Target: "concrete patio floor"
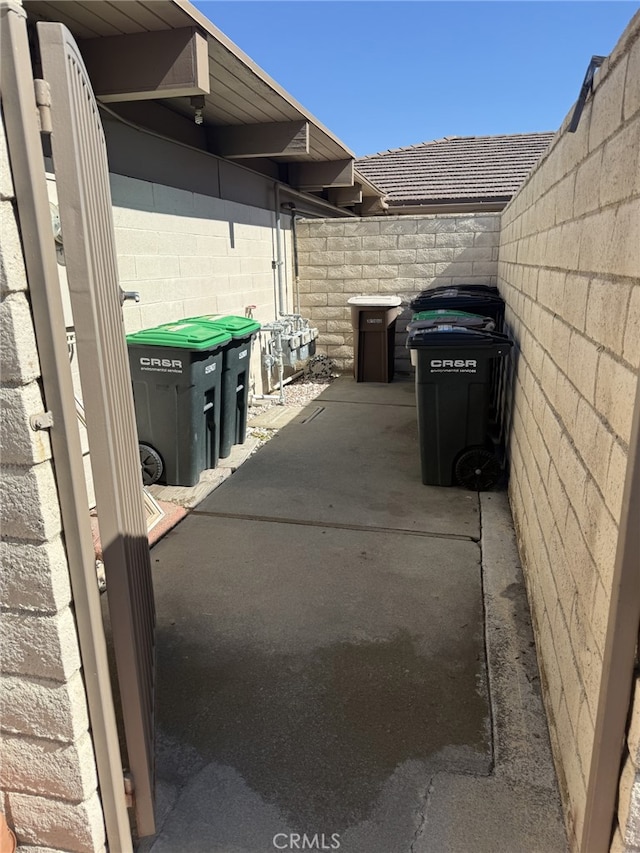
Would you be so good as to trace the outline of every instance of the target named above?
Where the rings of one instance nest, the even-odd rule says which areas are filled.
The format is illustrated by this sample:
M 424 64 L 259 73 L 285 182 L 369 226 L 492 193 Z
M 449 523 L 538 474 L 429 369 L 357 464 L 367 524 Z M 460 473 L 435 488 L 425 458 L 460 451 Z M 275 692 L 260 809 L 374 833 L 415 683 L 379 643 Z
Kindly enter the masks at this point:
M 566 850 L 525 594 L 506 496 L 422 486 L 412 383 L 359 385 L 343 376 L 217 488 L 152 550 L 158 621 L 157 761 L 158 835 L 141 843 L 140 850 L 158 853 L 268 853 L 280 849 L 338 849 L 347 853 L 500 853 L 554 853 Z

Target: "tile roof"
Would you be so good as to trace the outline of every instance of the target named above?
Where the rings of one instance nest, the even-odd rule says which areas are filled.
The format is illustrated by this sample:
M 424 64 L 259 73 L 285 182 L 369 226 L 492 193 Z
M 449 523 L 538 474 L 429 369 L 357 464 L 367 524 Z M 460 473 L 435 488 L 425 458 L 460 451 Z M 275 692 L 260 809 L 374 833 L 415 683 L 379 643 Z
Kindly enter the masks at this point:
M 391 206 L 454 202 L 491 201 L 509 201 L 555 136 L 553 132 L 536 133 L 488 136 L 450 137 L 378 153 L 356 160 L 355 165 L 358 171 L 386 192 Z

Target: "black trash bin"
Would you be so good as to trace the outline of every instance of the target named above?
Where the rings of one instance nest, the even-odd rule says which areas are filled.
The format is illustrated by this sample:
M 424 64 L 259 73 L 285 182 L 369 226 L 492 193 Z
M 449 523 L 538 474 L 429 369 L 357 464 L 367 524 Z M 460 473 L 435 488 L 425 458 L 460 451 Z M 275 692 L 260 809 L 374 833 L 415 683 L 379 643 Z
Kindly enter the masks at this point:
M 222 404 L 220 444 L 220 458 L 228 458 L 234 444 L 244 444 L 246 437 L 250 375 L 250 368 L 252 341 L 261 327 L 260 323 L 250 318 L 232 315 L 220 317 L 213 315 L 204 315 L 190 319 L 220 330 L 229 335 L 230 339 L 224 347 L 223 357 Z
M 493 285 L 470 283 L 461 283 L 463 284 L 449 285 L 443 285 L 432 288 L 428 288 L 425 292 L 441 291 L 454 289 L 472 293 L 488 294 L 499 295 L 499 290 L 497 286 Z
M 489 437 L 489 422 L 492 366 L 496 359 L 505 358 L 513 344 L 506 336 L 494 331 L 458 327 L 442 324 L 413 330 L 408 335 L 407 344 L 416 368 L 416 395 L 422 478 L 423 484 L 446 486 L 456 484 L 477 490 L 489 489 L 500 478 L 502 466 L 499 451 Z
M 352 326 L 354 337 L 354 376 L 357 382 L 373 382 L 388 383 L 393 380 L 395 369 L 395 337 L 396 325 L 401 299 L 394 296 L 372 295 L 351 297 L 348 302 L 351 308 Z
M 495 323 L 495 327 L 498 332 L 504 332 L 505 304 L 496 287 L 489 285 L 462 284 L 454 286 L 446 286 L 423 290 L 411 303 L 411 309 L 417 312 L 436 309 L 461 311 L 491 317 Z M 502 416 L 502 401 L 506 379 L 505 374 L 505 361 L 493 362 L 491 372 L 491 418 L 497 423 Z
M 415 312 L 429 311 L 437 309 L 459 311 L 491 317 L 495 321 L 497 330 L 502 331 L 504 323 L 504 301 L 497 291 L 487 285 L 478 285 L 471 289 L 469 285 L 462 285 L 458 287 L 446 287 L 422 290 L 410 303 L 411 310 Z
M 414 318 L 407 326 L 407 331 L 410 332 L 420 328 L 432 328 L 436 325 L 449 324 L 456 327 L 493 331 L 496 327 L 496 321 L 492 318 L 461 311 L 448 311 L 443 308 L 430 311 L 424 311 L 414 314 Z M 495 431 L 500 435 L 501 431 L 499 423 L 502 417 L 503 404 L 502 398 L 505 381 L 504 376 L 507 359 L 501 359 L 492 363 L 490 371 L 490 407 L 489 416 Z
M 127 340 L 144 485 L 160 482 L 170 485 L 191 486 L 196 485 L 203 470 L 216 467 L 219 459 L 223 348 L 232 339 L 228 333 L 189 321 L 181 321 L 130 334 Z

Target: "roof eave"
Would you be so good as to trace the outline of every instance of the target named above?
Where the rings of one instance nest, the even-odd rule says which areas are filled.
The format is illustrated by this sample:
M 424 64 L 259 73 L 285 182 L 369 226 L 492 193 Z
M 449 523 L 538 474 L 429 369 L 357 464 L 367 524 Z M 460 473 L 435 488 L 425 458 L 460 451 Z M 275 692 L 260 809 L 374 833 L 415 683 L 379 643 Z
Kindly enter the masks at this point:
M 97 100 L 130 119 L 139 113 L 136 123 L 174 140 L 181 141 L 233 162 L 266 160 L 289 169 L 287 181 L 300 191 L 353 186 L 355 154 L 335 135 L 258 66 L 194 6 L 187 0 L 134 0 L 129 3 L 105 0 L 25 0 L 25 9 L 32 20 L 62 21 L 76 38 L 88 66 L 93 63 L 93 74 L 100 77 L 101 87 L 96 89 Z M 157 37 L 154 49 L 162 55 L 167 31 L 179 33 L 164 54 L 168 59 L 156 76 L 150 73 L 138 45 Z M 125 58 L 115 69 L 109 50 L 119 50 Z M 147 22 L 151 14 L 165 24 L 159 28 Z M 224 95 L 219 98 L 213 84 L 219 85 Z M 132 76 L 123 80 L 123 69 Z
M 512 195 L 501 197 L 478 199 L 461 198 L 457 199 L 438 200 L 395 201 L 389 198 L 389 214 L 418 214 L 469 212 L 499 212 L 504 209 L 511 199 Z
M 171 0 L 169 1 L 191 17 L 193 21 L 209 35 L 221 44 L 234 56 L 240 61 L 262 82 L 284 99 L 288 105 L 298 112 L 300 117 L 310 122 L 320 132 L 326 136 L 342 149 L 346 158 L 355 159 L 355 153 L 345 146 L 343 142 L 296 100 L 207 18 L 188 0 Z

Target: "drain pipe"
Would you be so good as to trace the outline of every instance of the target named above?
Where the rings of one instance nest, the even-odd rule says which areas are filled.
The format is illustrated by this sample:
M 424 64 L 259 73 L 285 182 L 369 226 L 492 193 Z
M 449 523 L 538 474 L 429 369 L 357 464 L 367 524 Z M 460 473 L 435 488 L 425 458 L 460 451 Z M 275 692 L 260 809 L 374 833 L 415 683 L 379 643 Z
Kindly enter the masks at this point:
M 283 271 L 282 240 L 281 213 L 280 190 L 280 184 L 275 181 L 274 186 L 275 225 L 276 235 L 276 258 L 275 263 L 277 274 L 278 296 L 276 310 L 276 320 L 281 314 L 286 313 L 286 294 Z
M 276 344 L 274 355 L 278 370 L 279 382 L 279 393 L 278 404 L 283 406 L 285 401 L 283 384 L 284 376 L 284 354 L 282 346 L 282 334 L 283 328 L 282 324 L 277 322 L 279 317 L 286 312 L 286 294 L 283 270 L 281 213 L 280 186 L 279 182 L 274 182 L 274 198 L 276 242 L 276 254 L 275 265 L 277 273 L 277 291 L 276 322 L 271 325 L 271 330 L 275 335 Z
M 285 205 L 290 210 L 291 216 L 292 246 L 293 252 L 294 282 L 294 313 L 300 315 L 299 269 L 299 259 L 296 218 L 297 212 L 294 204 L 290 202 Z
M 252 394 L 252 400 L 265 400 L 280 401 L 281 398 L 280 394 Z M 304 375 L 305 371 L 301 369 L 283 380 L 282 385 L 285 386 Z M 277 391 L 281 391 L 279 382 L 275 387 Z M 284 404 L 284 399 L 280 404 Z
M 285 379 L 281 383 L 278 383 L 278 389 L 280 388 L 280 384 L 284 387 L 304 374 L 304 369 L 302 369 L 297 371 Z
M 282 326 L 276 332 L 276 349 L 275 354 L 277 359 L 277 363 L 279 382 L 279 405 L 284 405 L 285 401 L 284 388 L 284 361 L 283 357 L 284 353 L 282 345 Z
M 266 400 L 277 401 L 280 399 L 279 394 L 255 394 L 255 393 L 251 395 L 251 400 Z

